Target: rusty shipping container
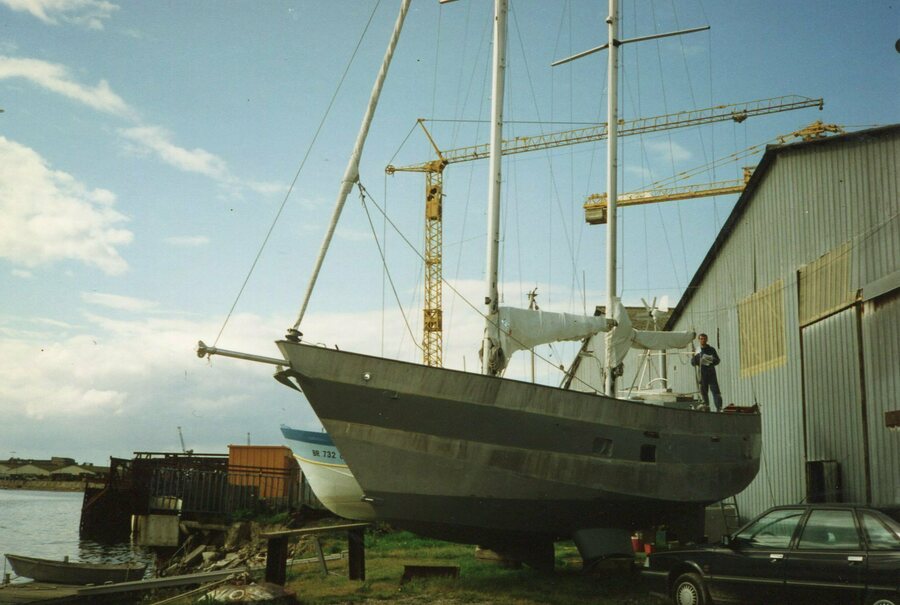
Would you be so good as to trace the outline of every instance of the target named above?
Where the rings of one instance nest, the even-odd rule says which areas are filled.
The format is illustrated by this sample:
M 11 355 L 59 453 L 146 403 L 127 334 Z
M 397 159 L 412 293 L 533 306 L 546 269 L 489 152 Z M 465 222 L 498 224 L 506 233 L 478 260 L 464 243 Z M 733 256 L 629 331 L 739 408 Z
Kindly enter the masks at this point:
M 283 446 L 261 446 L 229 445 L 229 455 L 228 472 L 230 484 L 257 488 L 261 499 L 285 499 L 290 503 L 295 499 L 299 484 L 300 470 L 290 448 Z

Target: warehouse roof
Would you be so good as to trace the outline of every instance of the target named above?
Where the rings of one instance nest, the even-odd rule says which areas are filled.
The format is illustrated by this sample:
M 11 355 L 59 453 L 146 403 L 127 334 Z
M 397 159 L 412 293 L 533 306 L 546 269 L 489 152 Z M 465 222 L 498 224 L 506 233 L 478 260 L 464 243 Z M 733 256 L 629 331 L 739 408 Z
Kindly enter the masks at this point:
M 748 183 L 725 222 L 716 239 L 697 270 L 679 302 L 670 315 L 664 329 L 671 331 L 681 316 L 715 260 L 742 218 L 754 197 L 755 192 L 778 155 L 785 151 L 812 147 L 839 144 L 900 133 L 900 123 L 891 125 L 793 143 L 777 145 L 769 145 Z

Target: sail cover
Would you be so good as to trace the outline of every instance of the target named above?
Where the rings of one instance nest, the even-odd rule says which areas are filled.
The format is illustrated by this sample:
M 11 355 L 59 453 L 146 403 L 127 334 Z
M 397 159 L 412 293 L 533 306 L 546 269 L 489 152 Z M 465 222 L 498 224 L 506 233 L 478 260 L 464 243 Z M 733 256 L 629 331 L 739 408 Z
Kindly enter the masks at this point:
M 537 345 L 560 341 L 575 341 L 610 329 L 610 325 L 605 316 L 589 316 L 565 313 L 558 313 L 508 307 L 499 307 L 500 351 L 497 359 L 501 369 L 507 365 L 508 361 L 516 351 L 533 348 Z
M 632 325 L 624 305 L 617 299 L 614 306 L 615 327 L 606 334 L 606 338 L 608 367 L 615 367 L 622 363 L 630 348 L 649 350 L 666 350 L 686 347 L 695 337 L 695 332 L 648 331 L 636 330 Z

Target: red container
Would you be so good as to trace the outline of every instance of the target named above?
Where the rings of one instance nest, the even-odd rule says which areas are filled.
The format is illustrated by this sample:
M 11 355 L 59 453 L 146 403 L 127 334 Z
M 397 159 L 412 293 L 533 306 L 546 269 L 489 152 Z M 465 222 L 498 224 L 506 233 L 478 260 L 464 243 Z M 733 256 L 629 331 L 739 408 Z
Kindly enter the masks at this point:
M 653 545 L 649 543 L 646 543 L 643 545 L 644 551 L 647 555 L 652 554 L 653 550 L 654 550 Z
M 633 552 L 642 552 L 644 547 L 642 540 L 636 536 L 632 536 L 631 540 Z

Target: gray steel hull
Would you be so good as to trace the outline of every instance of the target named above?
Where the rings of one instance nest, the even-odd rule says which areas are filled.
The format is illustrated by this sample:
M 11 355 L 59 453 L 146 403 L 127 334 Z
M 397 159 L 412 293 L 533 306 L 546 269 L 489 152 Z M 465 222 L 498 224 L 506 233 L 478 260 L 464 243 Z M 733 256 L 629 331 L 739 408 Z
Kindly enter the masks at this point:
M 428 535 L 466 542 L 488 543 L 493 536 L 499 541 L 538 536 L 554 539 L 570 537 L 576 530 L 594 527 L 633 528 L 669 522 L 694 515 L 707 504 L 739 492 L 751 482 L 759 470 L 761 439 L 759 414 L 721 414 L 668 408 L 493 377 L 418 365 L 284 341 L 277 343 L 291 366 L 290 370 L 376 510 L 377 518 Z

